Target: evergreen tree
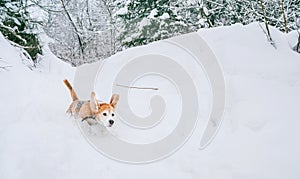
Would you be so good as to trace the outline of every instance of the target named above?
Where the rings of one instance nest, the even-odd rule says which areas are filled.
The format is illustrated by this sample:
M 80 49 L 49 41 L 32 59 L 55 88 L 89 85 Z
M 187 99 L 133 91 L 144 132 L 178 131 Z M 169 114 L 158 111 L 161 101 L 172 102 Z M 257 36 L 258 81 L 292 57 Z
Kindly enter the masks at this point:
M 249 23 L 258 21 L 262 22 L 264 21 L 264 17 L 261 9 L 259 0 L 213 0 L 203 0 L 203 6 L 208 9 L 208 14 L 205 21 L 210 22 L 210 27 L 218 26 L 229 25 L 236 23 L 249 24 Z M 282 13 L 285 12 L 287 29 L 292 30 L 297 29 L 295 21 L 296 21 L 296 17 L 300 15 L 299 0 L 264 0 L 263 5 L 265 8 L 266 17 L 269 24 L 277 28 L 282 31 L 286 31 L 284 17 Z M 282 11 L 282 4 L 284 9 Z
M 120 34 L 119 38 L 123 46 L 128 47 L 146 44 L 150 42 L 167 38 L 173 36 L 189 32 L 194 31 L 194 29 L 189 27 L 186 20 L 181 16 L 177 13 L 179 12 L 178 8 L 182 6 L 181 2 L 166 0 L 131 0 L 130 2 L 124 5 L 122 12 L 118 12 L 118 16 L 123 24 L 123 29 Z
M 36 61 L 37 55 L 41 53 L 41 49 L 38 40 L 37 35 L 34 31 L 36 28 L 37 22 L 35 22 L 31 19 L 27 10 L 27 2 L 22 0 L 0 0 L 0 30 L 3 35 L 9 40 L 19 47 L 23 48 L 30 56 L 26 55 L 27 57 L 32 59 Z

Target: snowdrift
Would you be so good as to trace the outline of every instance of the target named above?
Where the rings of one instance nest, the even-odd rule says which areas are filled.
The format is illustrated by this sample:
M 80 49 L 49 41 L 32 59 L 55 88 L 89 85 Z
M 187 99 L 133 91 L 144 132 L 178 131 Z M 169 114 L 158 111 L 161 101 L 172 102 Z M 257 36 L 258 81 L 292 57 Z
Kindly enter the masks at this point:
M 298 167 L 300 160 L 300 144 L 298 139 L 300 122 L 299 118 L 300 94 L 300 60 L 299 55 L 291 50 L 290 37 L 272 28 L 271 34 L 276 44 L 276 49 L 268 42 L 264 33 L 256 22 L 246 26 L 238 25 L 201 30 L 197 32 L 209 45 L 217 58 L 222 68 L 224 76 L 226 89 L 226 105 L 223 121 L 213 141 L 204 149 L 199 147 L 202 132 L 196 129 L 203 128 L 200 121 L 187 142 L 176 152 L 167 158 L 151 163 L 140 165 L 135 165 L 119 162 L 106 157 L 98 152 L 89 144 L 81 133 L 75 121 L 67 116 L 65 112 L 71 99 L 67 90 L 62 83 L 63 78 L 73 79 L 75 70 L 57 59 L 51 54 L 45 56 L 45 61 L 39 70 L 32 71 L 23 65 L 18 52 L 0 35 L 0 58 L 12 66 L 9 70 L 0 72 L 0 178 L 209 178 L 213 179 L 226 178 L 284 178 L 295 179 L 300 177 Z M 161 136 L 171 131 L 174 124 L 167 122 L 158 129 L 148 133 L 136 133 L 132 130 L 127 130 L 120 128 L 114 129 L 117 135 L 129 141 L 135 141 L 142 142 L 156 140 Z M 207 81 L 199 79 L 203 74 L 199 68 L 186 64 L 197 77 L 194 84 L 203 84 L 199 88 L 203 98 L 199 99 L 203 112 L 201 117 L 205 118 L 209 113 L 211 102 L 211 95 Z M 145 106 L 149 105 L 149 100 L 140 98 L 145 94 L 130 93 L 130 108 L 141 116 L 149 114 L 149 110 L 144 110 Z M 159 93 L 172 100 L 176 91 L 165 81 L 158 82 L 154 78 L 142 81 L 137 81 L 135 85 L 143 85 L 148 86 L 154 82 L 161 87 L 167 87 Z M 123 65 L 122 56 L 126 53 L 133 53 L 134 49 L 130 49 L 116 55 L 120 60 L 113 60 L 107 59 L 107 70 L 112 72 Z M 103 100 L 108 101 L 112 89 L 96 83 L 95 88 Z M 154 44 L 143 47 L 136 47 L 143 53 L 142 49 L 153 49 Z M 161 48 L 162 53 L 169 49 Z M 105 84 L 111 81 L 100 80 Z M 178 107 L 175 100 L 173 107 Z M 178 115 L 175 110 L 171 115 Z M 104 78 L 100 75 L 99 80 Z

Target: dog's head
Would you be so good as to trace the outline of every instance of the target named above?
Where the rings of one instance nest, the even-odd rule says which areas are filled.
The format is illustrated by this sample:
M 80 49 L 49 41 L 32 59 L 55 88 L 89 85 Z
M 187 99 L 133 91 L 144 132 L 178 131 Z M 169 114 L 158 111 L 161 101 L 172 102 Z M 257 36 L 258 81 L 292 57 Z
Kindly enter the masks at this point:
M 107 127 L 112 127 L 115 122 L 115 112 L 116 106 L 119 100 L 119 95 L 115 94 L 111 96 L 110 103 L 97 103 L 96 112 L 95 111 L 96 116 L 96 120 L 100 123 Z

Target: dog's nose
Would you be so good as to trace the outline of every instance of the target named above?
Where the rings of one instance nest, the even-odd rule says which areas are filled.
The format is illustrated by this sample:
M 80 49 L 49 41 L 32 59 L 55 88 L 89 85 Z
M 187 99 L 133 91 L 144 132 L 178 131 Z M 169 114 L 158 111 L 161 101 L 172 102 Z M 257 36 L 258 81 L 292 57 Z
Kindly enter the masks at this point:
M 109 120 L 109 124 L 112 125 L 114 124 L 114 121 L 113 120 Z

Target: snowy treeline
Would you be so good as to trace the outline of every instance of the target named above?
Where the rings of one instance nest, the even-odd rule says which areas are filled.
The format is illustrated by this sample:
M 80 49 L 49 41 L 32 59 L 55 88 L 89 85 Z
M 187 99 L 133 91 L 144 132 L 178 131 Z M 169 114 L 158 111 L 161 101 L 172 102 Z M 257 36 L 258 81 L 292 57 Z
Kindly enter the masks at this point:
M 230 25 L 236 23 L 248 24 L 255 21 L 266 22 L 270 25 L 274 26 L 283 31 L 288 32 L 292 30 L 296 30 L 300 25 L 300 15 L 299 0 L 191 0 L 185 1 L 167 0 L 76 0 L 19 0 L 23 4 L 27 4 L 27 11 L 31 12 L 33 18 L 42 21 L 38 29 L 46 34 L 53 39 L 50 44 L 51 51 L 60 58 L 71 63 L 75 66 L 85 63 L 103 59 L 114 54 L 122 49 L 145 44 L 177 35 L 195 31 L 201 28 L 206 28 L 226 25 Z M 6 6 L 17 2 L 11 0 L 1 0 Z

